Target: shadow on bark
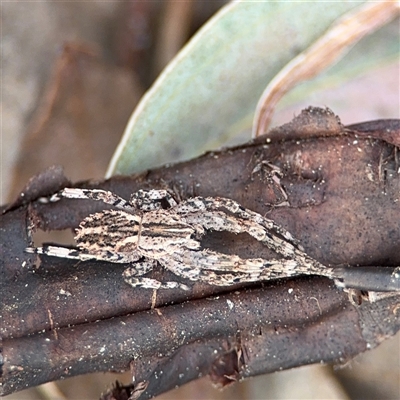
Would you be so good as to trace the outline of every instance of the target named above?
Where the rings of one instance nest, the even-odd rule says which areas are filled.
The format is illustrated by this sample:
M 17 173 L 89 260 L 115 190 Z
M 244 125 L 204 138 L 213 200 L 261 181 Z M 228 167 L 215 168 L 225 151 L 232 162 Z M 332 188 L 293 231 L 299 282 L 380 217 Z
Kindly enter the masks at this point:
M 1 268 L 3 362 L 2 371 L 2 394 L 8 394 L 49 381 L 96 371 L 132 371 L 133 383 L 125 387 L 119 384 L 102 398 L 150 398 L 206 374 L 219 386 L 252 376 L 312 363 L 344 363 L 359 353 L 372 348 L 397 332 L 400 326 L 400 293 L 392 292 L 370 302 L 362 292 L 359 304 L 350 301 L 348 294 L 337 289 L 332 281 L 321 277 L 305 277 L 224 288 L 210 286 L 200 282 L 183 282 L 191 287 L 190 291 L 133 289 L 124 282 L 122 273 L 126 266 L 96 261 L 81 262 L 44 256 L 36 257 L 23 252 L 31 244 L 30 229 L 47 231 L 74 228 L 89 214 L 104 209 L 104 205 L 89 201 L 64 199 L 56 203 L 44 203 L 43 198 L 70 184 L 57 166 L 32 179 L 15 202 L 4 208 L 1 218 L 2 249 Z M 309 108 L 290 123 L 271 131 L 269 135 L 238 147 L 207 154 L 196 159 L 146 172 L 140 175 L 114 177 L 106 181 L 86 181 L 71 186 L 110 190 L 125 198 L 140 188 L 169 188 L 179 200 L 195 196 L 220 196 L 234 199 L 246 207 L 275 220 L 299 239 L 308 254 L 328 266 L 377 266 L 394 267 L 400 265 L 400 151 L 400 122 L 396 120 L 375 121 L 346 127 L 328 110 Z M 272 257 L 271 251 L 245 235 L 210 232 L 202 245 L 227 254 L 238 254 L 243 257 Z M 162 281 L 176 279 L 173 274 L 160 268 L 148 275 Z

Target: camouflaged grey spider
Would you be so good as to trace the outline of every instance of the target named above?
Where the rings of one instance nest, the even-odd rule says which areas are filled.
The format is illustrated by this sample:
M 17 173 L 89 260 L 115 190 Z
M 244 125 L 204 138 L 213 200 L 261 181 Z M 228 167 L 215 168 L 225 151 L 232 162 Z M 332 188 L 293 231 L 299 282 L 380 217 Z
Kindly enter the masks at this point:
M 162 288 L 168 289 L 175 288 L 188 289 L 187 285 L 173 281 L 162 283 L 156 280 L 144 277 L 158 263 L 178 276 L 193 281 L 202 281 L 211 285 L 226 286 L 241 282 L 252 282 L 306 274 L 313 274 L 334 277 L 332 268 L 327 268 L 303 252 L 296 239 L 287 231 L 273 221 L 243 207 L 233 200 L 219 197 L 194 197 L 178 204 L 166 190 L 140 190 L 132 195 L 129 202 L 111 192 L 93 189 L 75 189 L 67 188 L 52 197 L 50 201 L 56 201 L 62 198 L 98 200 L 113 206 L 119 210 L 106 210 L 90 215 L 80 223 L 76 237 L 78 249 L 50 246 L 26 248 L 27 252 L 72 259 L 86 260 L 91 259 L 107 261 L 115 263 L 132 263 L 123 273 L 124 280 L 132 286 L 157 289 Z M 280 259 L 264 259 L 260 258 L 244 259 L 235 254 L 229 255 L 201 248 L 199 239 L 210 230 L 236 233 L 246 233 L 284 257 Z

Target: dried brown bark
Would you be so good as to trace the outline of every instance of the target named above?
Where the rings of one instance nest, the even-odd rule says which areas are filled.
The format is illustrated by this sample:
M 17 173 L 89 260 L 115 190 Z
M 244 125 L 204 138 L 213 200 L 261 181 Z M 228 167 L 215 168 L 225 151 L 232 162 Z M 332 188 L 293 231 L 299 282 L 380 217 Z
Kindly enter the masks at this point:
M 10 205 L 1 217 L 2 249 L 1 272 L 3 357 L 3 395 L 48 381 L 95 371 L 122 371 L 131 368 L 136 383 L 145 381 L 149 384 L 139 398 L 149 398 L 207 373 L 219 385 L 251 376 L 315 362 L 343 363 L 357 354 L 375 346 L 398 331 L 400 326 L 400 294 L 391 293 L 375 302 L 364 301 L 357 306 L 327 278 L 306 277 L 221 289 L 200 283 L 193 284 L 190 292 L 160 290 L 156 294 L 146 289 L 132 289 L 122 279 L 123 265 L 90 261 L 84 262 L 46 257 L 37 258 L 23 252 L 30 243 L 28 225 L 45 230 L 73 228 L 88 214 L 104 208 L 101 204 L 87 201 L 65 200 L 51 204 L 42 204 L 38 199 L 69 185 L 58 169 L 53 169 L 44 176 L 32 180 L 15 203 Z M 399 168 L 400 120 L 375 121 L 344 128 L 330 111 L 310 108 L 291 123 L 271 132 L 271 144 L 264 137 L 239 147 L 205 155 L 197 159 L 128 177 L 116 177 L 100 182 L 82 182 L 74 186 L 108 189 L 126 198 L 138 188 L 170 188 L 181 200 L 196 195 L 229 197 L 262 214 L 266 214 L 294 234 L 312 257 L 327 265 L 400 266 L 400 175 Z M 203 244 L 221 252 L 240 254 L 244 257 L 270 256 L 269 251 L 245 235 L 210 233 Z M 155 279 L 169 280 L 172 274 L 161 269 L 151 273 Z M 281 169 L 282 175 L 277 179 L 271 171 L 271 164 Z

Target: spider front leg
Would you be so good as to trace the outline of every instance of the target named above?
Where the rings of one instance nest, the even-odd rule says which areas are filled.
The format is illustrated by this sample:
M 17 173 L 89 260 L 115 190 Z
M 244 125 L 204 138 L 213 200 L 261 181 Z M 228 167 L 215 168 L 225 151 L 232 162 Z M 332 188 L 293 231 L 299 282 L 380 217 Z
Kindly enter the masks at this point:
M 180 204 L 173 210 L 180 214 L 192 213 L 208 211 L 213 211 L 226 210 L 234 216 L 234 217 L 253 222 L 260 225 L 269 230 L 274 231 L 298 248 L 300 242 L 292 236 L 292 234 L 276 223 L 272 220 L 266 218 L 257 213 L 242 206 L 236 201 L 229 199 L 217 197 L 216 198 L 210 197 L 205 198 L 201 197 L 197 197 L 185 201 Z
M 238 272 L 246 270 L 249 264 L 240 266 L 236 265 L 232 262 L 227 266 L 222 265 L 223 261 L 216 261 L 213 255 L 206 254 L 201 252 L 196 253 L 200 259 L 193 259 L 192 263 L 197 266 L 192 268 L 188 257 L 183 258 L 175 255 L 170 258 L 163 259 L 162 263 L 165 268 L 182 277 L 194 281 L 201 281 L 211 285 L 220 286 L 230 286 L 239 283 L 260 281 L 260 272 L 261 268 L 252 269 L 245 272 Z M 230 273 L 226 273 L 226 271 L 233 271 Z
M 226 286 L 241 282 L 254 282 L 288 277 L 302 275 L 321 275 L 330 278 L 335 277 L 334 270 L 323 265 L 312 259 L 271 259 L 267 260 L 259 258 L 255 259 L 243 259 L 236 255 L 229 255 L 208 250 L 201 251 L 190 251 L 184 254 L 173 254 L 161 262 L 164 266 L 176 274 L 193 281 L 200 280 L 213 285 Z
M 264 228 L 264 230 L 273 231 L 284 238 L 286 242 L 291 244 L 295 247 L 301 250 L 304 250 L 297 239 L 292 236 L 292 234 L 281 226 L 277 224 L 272 220 L 268 219 L 257 213 L 251 210 L 245 208 L 235 201 L 230 199 L 223 198 L 219 198 L 215 199 L 215 204 L 213 198 L 206 198 L 207 205 L 213 209 L 216 207 L 219 208 L 224 208 L 234 215 L 242 219 L 258 224 Z M 258 238 L 254 236 L 256 239 Z
M 206 229 L 211 229 L 219 231 L 227 231 L 235 233 L 247 233 L 265 245 L 272 250 L 289 259 L 270 260 L 266 261 L 263 271 L 258 279 L 273 279 L 292 275 L 311 274 L 325 276 L 329 278 L 339 278 L 335 270 L 320 263 L 305 253 L 297 240 L 287 231 L 273 221 L 265 218 L 259 214 L 243 207 L 238 203 L 230 199 L 220 198 L 206 198 L 196 197 L 180 204 L 173 209 L 177 214 L 181 214 L 189 224 L 201 224 Z M 297 271 L 291 274 L 290 269 L 295 262 Z M 247 276 L 244 281 L 252 281 L 253 277 Z M 226 276 L 227 280 L 236 278 Z M 230 215 L 222 210 L 228 210 Z
M 50 200 L 53 201 L 57 201 L 62 198 L 77 199 L 86 199 L 100 201 L 126 211 L 131 212 L 136 211 L 136 208 L 129 203 L 129 202 L 115 194 L 109 191 L 102 190 L 98 189 L 88 189 L 70 188 L 66 188 L 61 191 L 53 195 Z
M 227 231 L 235 233 L 247 233 L 270 248 L 277 253 L 287 257 L 291 257 L 297 253 L 302 253 L 302 248 L 289 232 L 275 223 L 250 210 L 246 209 L 239 204 L 230 199 L 218 198 L 205 198 L 198 197 L 188 200 L 175 207 L 174 211 L 178 214 L 182 215 L 188 223 L 195 225 L 202 225 L 204 228 L 219 231 Z M 229 210 L 229 214 L 222 210 Z

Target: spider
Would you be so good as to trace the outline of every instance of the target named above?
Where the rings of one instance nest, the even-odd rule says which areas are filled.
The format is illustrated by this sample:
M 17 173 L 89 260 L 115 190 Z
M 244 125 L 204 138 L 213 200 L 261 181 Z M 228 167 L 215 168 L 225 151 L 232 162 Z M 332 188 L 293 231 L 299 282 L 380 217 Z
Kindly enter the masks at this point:
M 230 199 L 218 197 L 198 197 L 190 198 L 178 204 L 166 190 L 139 190 L 127 201 L 111 192 L 97 189 L 85 189 L 67 188 L 52 196 L 51 201 L 57 201 L 62 198 L 98 200 L 113 206 L 118 209 L 106 210 L 88 216 L 80 224 L 75 238 L 78 249 L 50 246 L 26 248 L 27 252 L 80 260 L 94 259 L 117 263 L 130 263 L 123 273 L 124 280 L 131 286 L 158 289 L 180 288 L 186 290 L 190 289 L 184 284 L 172 281 L 162 283 L 154 279 L 142 277 L 155 267 L 157 262 L 178 276 L 193 281 L 202 281 L 212 285 L 227 286 L 242 282 L 252 282 L 306 274 L 314 274 L 334 278 L 333 269 L 326 267 L 307 255 L 294 237 L 286 230 L 272 221 Z M 210 230 L 237 233 L 246 233 L 284 258 L 268 259 L 256 258 L 244 259 L 235 254 L 229 255 L 201 248 L 200 239 Z

